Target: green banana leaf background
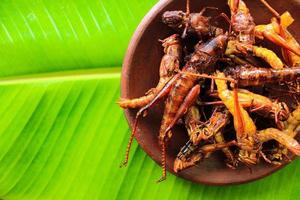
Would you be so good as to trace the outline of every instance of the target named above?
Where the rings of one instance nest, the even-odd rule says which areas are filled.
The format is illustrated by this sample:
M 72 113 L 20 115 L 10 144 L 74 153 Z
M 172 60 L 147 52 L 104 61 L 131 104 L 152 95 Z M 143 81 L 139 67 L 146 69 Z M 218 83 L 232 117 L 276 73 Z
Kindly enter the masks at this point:
M 120 91 L 120 73 L 123 58 L 130 38 L 141 19 L 158 0 L 50 0 L 0 0 L 0 147 L 0 198 L 5 200 L 66 199 L 219 199 L 227 200 L 244 199 L 262 199 L 266 200 L 283 199 L 299 199 L 300 185 L 300 161 L 296 160 L 280 171 L 261 180 L 242 185 L 221 187 L 198 185 L 169 174 L 167 181 L 159 184 L 155 182 L 160 176 L 161 168 L 151 160 L 135 142 L 132 149 L 130 162 L 127 168 L 120 169 L 119 165 L 123 158 L 130 131 L 122 111 L 116 104 Z

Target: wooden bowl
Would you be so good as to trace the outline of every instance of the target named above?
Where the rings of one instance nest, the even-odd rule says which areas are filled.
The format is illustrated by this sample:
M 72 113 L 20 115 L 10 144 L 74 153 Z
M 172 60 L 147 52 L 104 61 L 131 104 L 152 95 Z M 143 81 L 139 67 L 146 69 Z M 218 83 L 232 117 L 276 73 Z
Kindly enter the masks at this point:
M 185 0 L 161 0 L 145 17 L 137 29 L 129 45 L 123 65 L 121 84 L 121 96 L 125 98 L 133 98 L 143 96 L 147 90 L 157 85 L 159 76 L 158 72 L 161 59 L 163 55 L 163 49 L 157 39 L 162 39 L 175 32 L 161 22 L 161 17 L 163 12 L 169 10 L 185 10 Z M 252 174 L 247 167 L 241 165 L 235 171 L 225 166 L 223 154 L 217 152 L 196 166 L 183 171 L 176 174 L 173 170 L 173 163 L 176 156 L 180 149 L 188 140 L 186 132 L 182 127 L 176 126 L 173 130 L 173 137 L 168 145 L 167 158 L 167 167 L 168 171 L 180 177 L 194 182 L 212 185 L 222 185 L 243 183 L 255 180 L 266 176 L 276 171 L 288 163 L 284 163 L 281 167 L 268 164 L 262 161 L 257 165 L 252 167 Z M 163 111 L 163 104 L 151 108 L 147 116 L 141 119 L 138 126 L 136 137 L 139 144 L 150 157 L 158 163 L 160 163 L 160 149 L 158 145 L 158 133 Z M 273 7 L 281 13 L 287 10 L 291 13 L 296 20 L 290 29 L 293 35 L 300 37 L 299 29 L 300 25 L 300 7 L 300 0 L 289 0 L 288 3 L 284 0 L 279 0 L 275 2 L 270 1 Z M 270 12 L 257 0 L 245 0 L 257 24 L 269 23 L 271 16 Z M 229 14 L 229 11 L 226 0 L 213 0 L 207 1 L 191 0 L 191 11 L 198 12 L 205 6 L 212 6 L 217 7 L 222 11 Z M 137 110 L 131 109 L 126 109 L 125 114 L 130 127 L 132 127 Z M 160 177 L 153 177 L 154 180 Z

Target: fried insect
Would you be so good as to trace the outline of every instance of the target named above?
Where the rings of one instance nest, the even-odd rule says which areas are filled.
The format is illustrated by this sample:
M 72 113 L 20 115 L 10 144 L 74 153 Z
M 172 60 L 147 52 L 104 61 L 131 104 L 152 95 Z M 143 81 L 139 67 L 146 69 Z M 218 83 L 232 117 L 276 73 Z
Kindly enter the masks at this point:
M 250 53 L 257 57 L 259 57 L 266 61 L 272 68 L 277 69 L 283 69 L 284 65 L 280 58 L 271 50 L 266 48 L 260 47 L 254 45 L 255 41 L 255 37 L 259 37 L 261 39 L 265 37 L 270 40 L 274 43 L 282 47 L 287 49 L 296 51 L 294 47 L 288 46 L 283 38 L 278 38 L 276 33 L 270 32 L 264 25 L 260 25 L 256 26 L 252 17 L 249 10 L 243 0 L 228 0 L 228 4 L 230 8 L 231 12 L 231 20 L 233 31 L 237 35 L 237 39 L 232 39 L 229 43 L 227 49 L 225 53 L 226 55 L 237 54 L 243 54 L 247 57 Z
M 255 28 L 255 36 L 258 38 L 263 39 L 265 38 L 283 48 L 287 50 L 292 52 L 297 55 L 300 56 L 300 46 L 292 42 L 287 40 L 288 39 L 281 36 L 284 36 L 279 34 L 276 31 L 276 26 L 275 29 L 274 30 L 274 25 L 277 26 L 274 23 L 275 21 L 274 18 L 270 24 L 262 25 L 257 25 Z
M 202 129 L 206 134 L 204 132 L 204 135 L 212 135 L 208 132 L 211 132 L 214 137 L 214 142 L 218 144 L 224 143 L 226 142 L 223 135 L 224 129 L 226 125 L 230 122 L 230 112 L 222 106 L 216 106 L 213 113 L 209 120 L 205 123 L 206 127 L 206 129 Z M 238 162 L 229 147 L 224 147 L 222 150 L 226 157 L 226 165 L 231 168 L 234 169 L 238 166 Z M 203 135 L 200 131 L 199 135 Z
M 229 119 L 230 119 L 228 110 L 222 109 L 218 107 L 214 110 L 214 111 L 209 120 L 204 123 L 199 123 L 197 128 L 196 131 L 194 131 L 190 133 L 190 138 L 193 143 L 193 144 L 198 145 L 201 141 L 205 140 L 205 141 L 214 137 L 218 132 L 222 132 L 223 128 L 229 123 Z
M 274 43 L 300 56 L 300 49 L 296 46 L 289 46 L 286 40 L 274 32 L 273 28 L 268 25 L 258 25 L 256 26 L 250 12 L 243 0 L 228 0 L 228 4 L 231 11 L 231 20 L 233 31 L 237 34 L 238 42 L 253 45 L 255 42 L 255 37 L 261 39 L 265 38 Z
M 242 54 L 246 56 L 250 55 L 251 54 L 262 59 L 268 63 L 273 69 L 281 69 L 284 67 L 284 63 L 281 60 L 273 51 L 263 47 L 259 47 L 251 44 L 246 44 L 239 42 L 235 40 L 232 40 L 228 42 L 228 45 L 225 54 L 229 56 L 233 54 Z
M 294 20 L 290 13 L 286 12 L 281 15 L 269 4 L 264 0 L 260 0 L 271 12 L 271 13 L 275 16 L 271 18 L 271 20 L 270 24 L 264 25 L 262 27 L 258 27 L 258 29 L 261 28 L 266 28 L 270 31 L 268 32 L 273 32 L 273 34 L 277 34 L 285 40 L 287 45 L 296 49 L 300 49 L 300 45 L 297 41 L 287 29 L 294 21 Z M 300 57 L 294 53 L 290 51 L 285 48 L 282 48 L 282 54 L 286 63 L 290 66 L 295 66 L 295 64 L 300 63 Z
M 250 108 L 250 112 L 255 112 L 260 115 L 267 118 L 275 119 L 276 124 L 280 123 L 278 122 L 280 121 L 284 121 L 288 118 L 290 113 L 289 110 L 288 106 L 283 102 L 273 101 L 266 97 L 258 94 L 256 94 L 244 89 L 240 89 L 238 90 L 239 94 L 239 101 L 244 108 Z
M 298 42 L 288 30 L 287 28 L 294 22 L 294 19 L 289 12 L 286 12 L 281 15 L 264 0 L 260 1 L 272 12 L 275 17 L 271 18 L 271 23 L 267 25 L 269 29 L 273 28 L 272 32 L 274 32 L 286 40 L 286 44 L 297 49 L 300 49 L 300 45 Z M 300 65 L 300 56 L 284 48 L 282 48 L 282 54 L 285 61 L 287 63 L 289 67 L 299 67 Z M 299 95 L 300 93 L 300 80 L 298 79 L 295 81 L 289 81 L 285 82 L 285 85 L 291 90 L 287 91 L 287 92 L 293 95 Z M 297 96 L 293 98 L 297 99 Z
M 250 112 L 254 112 L 258 114 L 263 117 L 274 119 L 276 123 L 280 126 L 281 126 L 281 122 L 282 122 L 288 119 L 290 113 L 289 110 L 288 106 L 283 102 L 273 101 L 270 99 L 264 96 L 251 92 L 248 90 L 243 89 L 239 89 L 238 92 L 238 96 L 239 102 L 243 108 L 249 109 Z M 225 104 L 221 101 L 216 101 L 214 102 L 201 102 L 200 106 L 201 105 L 221 105 Z M 211 94 L 209 95 L 215 96 L 215 94 Z M 231 92 L 231 95 L 233 95 L 233 92 Z
M 185 37 L 187 33 L 188 34 L 195 34 L 199 36 L 200 38 L 208 36 L 211 37 L 216 36 L 223 32 L 222 29 L 219 28 L 215 26 L 211 25 L 210 20 L 211 22 L 211 17 L 207 17 L 203 15 L 207 9 L 217 9 L 213 7 L 205 7 L 198 13 L 190 13 L 189 2 L 189 0 L 187 0 L 187 10 L 188 11 L 184 12 L 180 10 L 172 11 L 167 11 L 163 13 L 162 18 L 163 23 L 172 28 L 181 32 L 182 32 L 182 36 Z
M 197 45 L 195 51 L 192 55 L 190 59 L 183 68 L 182 72 L 183 71 L 174 85 L 171 90 L 169 95 L 167 99 L 162 121 L 159 133 L 159 142 L 161 146 L 162 150 L 162 157 L 163 173 L 162 177 L 159 181 L 166 179 L 166 160 L 165 156 L 166 150 L 166 142 L 172 137 L 171 129 L 176 123 L 178 119 L 182 117 L 188 109 L 196 100 L 200 92 L 200 87 L 196 83 L 200 81 L 201 73 L 208 71 L 210 71 L 210 69 L 215 63 L 218 58 L 223 51 L 227 40 L 227 35 L 220 35 L 216 37 L 203 44 Z M 200 75 L 197 76 L 187 73 L 195 73 Z
M 191 141 L 188 141 L 185 146 L 181 149 L 174 162 L 173 170 L 177 173 L 178 172 L 188 168 L 194 166 L 199 162 L 209 155 L 209 154 L 218 150 L 221 150 L 237 144 L 234 140 L 227 143 L 208 144 L 200 147 L 196 145 L 193 145 Z
M 191 143 L 194 145 L 188 145 L 183 150 L 187 149 L 191 150 L 192 146 L 196 146 L 200 144 L 200 142 L 204 140 L 206 141 L 212 139 L 215 143 L 219 144 L 226 143 L 223 135 L 223 131 L 224 127 L 228 124 L 230 119 L 230 115 L 229 111 L 222 106 L 217 106 L 214 110 L 212 115 L 207 122 L 200 122 L 200 115 L 199 110 L 196 106 L 192 106 L 189 110 L 185 117 L 185 125 L 189 134 Z M 238 163 L 230 149 L 227 147 L 221 149 L 227 158 L 226 165 L 231 168 L 235 168 Z M 179 153 L 184 155 L 184 152 Z
M 288 158 L 288 149 L 292 152 L 296 154 L 300 151 L 297 149 L 299 146 L 295 140 L 296 139 L 292 139 L 299 133 L 300 127 L 300 106 L 298 106 L 290 115 L 288 119 L 283 123 L 284 125 L 282 131 L 270 129 L 263 132 L 263 133 L 267 133 L 266 134 L 263 139 L 269 139 L 267 140 L 273 139 L 277 140 L 280 144 L 272 150 L 269 154 L 267 154 L 268 159 L 274 164 L 278 164 L 280 165 L 281 163 L 277 161 L 283 160 L 283 158 Z M 283 137 L 280 142 L 278 137 Z M 264 136 L 259 136 L 262 137 Z
M 267 68 L 262 68 L 247 66 L 238 66 L 236 67 L 228 68 L 224 70 L 225 75 L 228 76 L 237 81 L 239 86 L 259 86 L 263 85 L 267 83 L 275 83 L 288 81 L 295 80 L 300 77 L 300 67 L 289 68 L 285 68 L 280 70 L 271 69 Z
M 289 46 L 293 46 L 298 49 L 300 49 L 300 46 L 298 42 L 293 36 L 287 29 L 289 25 L 290 25 L 295 21 L 289 12 L 285 12 L 279 17 L 281 18 L 272 18 L 271 21 L 273 24 L 275 28 L 275 30 L 277 30 L 279 35 L 284 38 Z M 300 63 L 300 56 L 299 56 L 292 52 L 287 50 L 287 49 L 282 48 L 282 54 L 286 62 L 292 67 L 298 66 Z M 276 28 L 276 26 L 278 27 L 280 28 Z
M 236 131 L 236 135 L 238 144 L 241 149 L 239 152 L 238 159 L 247 165 L 252 165 L 257 163 L 258 159 L 258 152 L 260 151 L 261 145 L 257 136 L 256 131 L 256 127 L 253 121 L 250 117 L 246 110 L 242 107 L 238 101 L 238 96 L 237 91 L 232 92 L 228 89 L 226 81 L 217 79 L 214 81 L 216 82 L 219 98 L 223 101 L 225 105 L 233 116 L 234 126 Z M 218 73 L 216 77 L 225 77 L 224 73 Z
M 144 106 L 151 102 L 158 93 L 165 85 L 179 70 L 180 66 L 180 62 L 182 58 L 182 46 L 181 41 L 179 35 L 175 34 L 170 36 L 163 40 L 162 41 L 162 46 L 164 47 L 164 51 L 165 55 L 162 58 L 159 71 L 160 78 L 159 82 L 156 87 L 149 90 L 150 91 L 146 93 L 146 96 L 134 99 L 123 99 L 121 98 L 118 103 L 120 107 L 125 108 L 139 108 Z
M 196 48 L 190 59 L 183 68 L 181 73 L 174 76 L 155 97 L 154 99 L 138 111 L 131 136 L 128 143 L 124 161 L 123 160 L 123 165 L 127 165 L 131 145 L 135 134 L 139 117 L 145 113 L 150 107 L 166 96 L 168 96 L 167 98 L 163 116 L 159 133 L 159 143 L 161 147 L 162 155 L 162 167 L 163 171 L 161 179 L 158 182 L 162 181 L 166 179 L 166 142 L 172 137 L 171 129 L 195 102 L 200 92 L 200 87 L 197 83 L 203 78 L 207 78 L 207 75 L 200 75 L 205 71 L 209 71 L 210 69 L 215 63 L 224 50 L 227 39 L 227 34 L 221 34 L 205 43 L 196 45 Z M 197 76 L 193 75 L 197 73 Z
M 298 156 L 300 156 L 300 144 L 295 139 L 284 132 L 274 128 L 269 128 L 258 132 L 258 137 L 261 142 L 266 142 L 270 140 L 275 140 L 285 147 L 293 153 Z

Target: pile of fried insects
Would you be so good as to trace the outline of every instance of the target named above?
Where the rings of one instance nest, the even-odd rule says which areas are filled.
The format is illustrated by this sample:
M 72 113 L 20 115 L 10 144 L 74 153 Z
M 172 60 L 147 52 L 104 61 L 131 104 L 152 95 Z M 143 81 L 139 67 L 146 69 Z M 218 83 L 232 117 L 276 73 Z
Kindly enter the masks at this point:
M 127 149 L 123 165 L 127 164 L 130 147 L 136 130 L 138 118 L 144 115 L 149 108 L 160 100 L 165 100 L 165 106 L 160 128 L 158 140 L 161 150 L 161 161 L 163 172 L 160 181 L 166 179 L 166 146 L 172 135 L 172 127 L 178 123 L 184 123 L 190 140 L 180 150 L 174 163 L 174 171 L 177 172 L 195 165 L 215 151 L 222 151 L 226 158 L 225 162 L 228 167 L 234 169 L 243 164 L 250 167 L 258 163 L 260 159 L 272 164 L 280 165 L 283 160 L 289 159 L 288 154 L 294 154 L 300 157 L 300 145 L 294 138 L 300 129 L 300 107 L 298 103 L 300 80 L 300 46 L 288 29 L 294 20 L 288 11 L 281 15 L 264 0 L 260 0 L 273 15 L 269 24 L 256 25 L 246 4 L 241 0 L 227 0 L 231 13 L 231 17 L 219 12 L 217 17 L 228 23 L 228 29 L 219 28 L 217 24 L 213 22 L 216 17 L 208 17 L 203 14 L 209 9 L 218 9 L 213 7 L 205 7 L 198 13 L 190 13 L 190 1 L 187 0 L 186 12 L 180 10 L 163 12 L 162 22 L 177 32 L 161 41 L 164 51 L 159 70 L 160 79 L 158 85 L 147 92 L 145 96 L 133 99 L 127 99 L 121 98 L 118 103 L 122 108 L 127 109 L 139 108 L 134 127 Z M 273 50 L 262 46 L 264 39 L 281 48 L 282 60 Z M 191 48 L 189 43 L 193 43 Z

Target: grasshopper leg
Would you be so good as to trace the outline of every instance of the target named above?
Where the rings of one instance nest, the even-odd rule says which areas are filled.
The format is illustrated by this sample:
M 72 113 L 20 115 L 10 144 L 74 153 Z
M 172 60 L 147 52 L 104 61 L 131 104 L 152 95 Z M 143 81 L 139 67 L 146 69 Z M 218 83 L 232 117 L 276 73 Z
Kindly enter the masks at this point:
M 183 102 L 179 108 L 174 118 L 170 124 L 167 128 L 165 132 L 165 133 L 169 133 L 172 127 L 175 125 L 179 118 L 181 118 L 187 111 L 195 102 L 200 92 L 200 87 L 197 83 L 197 85 L 193 87 L 185 98 Z M 161 150 L 162 156 L 162 168 L 163 172 L 162 173 L 162 177 L 157 181 L 160 182 L 166 179 L 166 142 L 164 138 L 160 139 Z M 165 135 L 170 135 L 168 134 L 162 134 Z
M 196 101 L 198 96 L 200 93 L 200 87 L 201 86 L 197 85 L 195 86 L 194 86 L 184 100 L 184 101 L 180 107 L 179 108 L 173 120 L 170 124 L 166 130 L 167 133 L 177 122 L 188 110 L 195 102 Z
M 152 105 L 156 104 L 159 100 L 163 98 L 169 93 L 175 82 L 179 76 L 178 74 L 174 76 L 163 88 L 151 102 L 142 108 L 137 112 L 134 124 L 132 133 L 129 139 L 128 144 L 126 150 L 125 157 L 123 161 L 120 166 L 121 167 L 126 166 L 128 162 L 129 158 L 129 155 L 131 147 L 136 131 L 138 123 L 139 117 L 145 113 Z

